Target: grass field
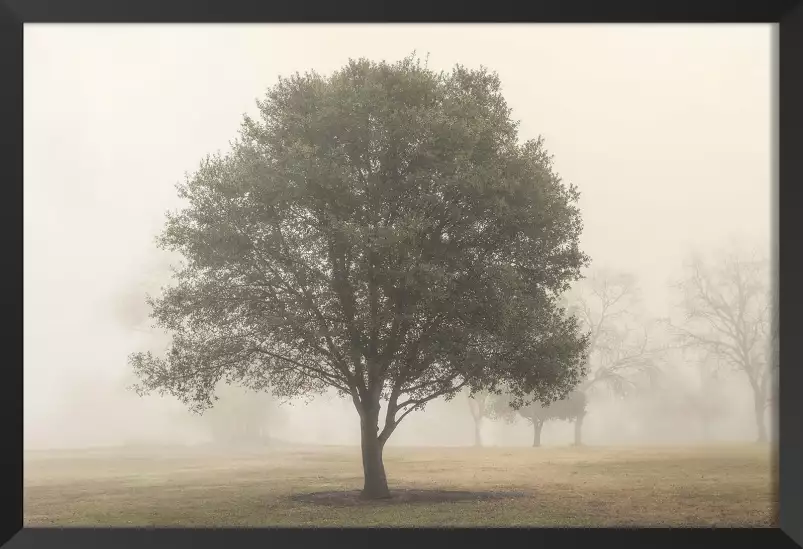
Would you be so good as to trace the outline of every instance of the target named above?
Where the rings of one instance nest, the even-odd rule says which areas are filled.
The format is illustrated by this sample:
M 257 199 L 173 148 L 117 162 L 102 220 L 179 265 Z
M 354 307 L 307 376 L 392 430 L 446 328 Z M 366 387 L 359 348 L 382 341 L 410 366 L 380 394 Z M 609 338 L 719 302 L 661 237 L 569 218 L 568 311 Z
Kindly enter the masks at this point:
M 484 500 L 464 494 L 468 499 L 454 501 L 324 502 L 299 500 L 299 496 L 313 492 L 356 490 L 363 484 L 358 448 L 305 448 L 225 454 L 208 451 L 149 449 L 26 452 L 24 478 L 24 521 L 26 526 L 67 525 L 150 526 L 672 526 L 773 526 L 775 518 L 771 455 L 767 447 L 752 445 L 691 448 L 453 448 L 385 449 L 385 462 L 391 489 L 444 490 L 496 493 L 498 497 Z

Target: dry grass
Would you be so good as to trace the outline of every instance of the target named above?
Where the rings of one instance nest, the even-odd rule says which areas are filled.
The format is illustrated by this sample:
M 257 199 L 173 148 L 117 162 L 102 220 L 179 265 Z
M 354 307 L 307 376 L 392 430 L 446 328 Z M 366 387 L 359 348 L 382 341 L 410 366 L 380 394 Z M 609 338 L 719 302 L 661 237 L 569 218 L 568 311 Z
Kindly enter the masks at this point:
M 568 526 L 773 526 L 775 499 L 772 483 L 771 455 L 767 447 L 748 445 L 697 448 L 490 448 L 387 449 L 385 460 L 391 488 L 405 488 L 520 493 L 524 496 L 445 502 L 411 502 L 394 505 L 321 505 L 291 497 L 302 493 L 359 489 L 362 480 L 358 449 L 352 447 L 251 452 L 234 455 L 170 449 L 27 453 L 25 462 L 24 525 L 195 526 Z

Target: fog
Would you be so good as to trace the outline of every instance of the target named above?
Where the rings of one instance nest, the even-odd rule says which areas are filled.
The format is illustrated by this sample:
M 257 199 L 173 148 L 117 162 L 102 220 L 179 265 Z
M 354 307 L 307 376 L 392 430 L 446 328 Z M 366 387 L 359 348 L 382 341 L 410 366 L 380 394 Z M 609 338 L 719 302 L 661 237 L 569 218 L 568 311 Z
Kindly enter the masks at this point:
M 395 62 L 415 50 L 434 69 L 483 65 L 498 72 L 523 139 L 543 135 L 561 176 L 579 188 L 584 226 L 582 245 L 597 267 L 631 273 L 637 278 L 648 313 L 656 318 L 674 314 L 669 283 L 681 276 L 684 258 L 694 249 L 705 255 L 734 241 L 768 248 L 771 230 L 773 43 L 777 36 L 770 25 L 131 25 L 26 25 L 24 35 L 24 422 L 26 449 L 128 444 L 199 443 L 209 440 L 208 430 L 175 399 L 156 395 L 141 397 L 126 389 L 133 381 L 126 355 L 159 343 L 119 321 L 119 300 L 160 262 L 154 242 L 167 210 L 179 206 L 174 185 L 208 153 L 224 149 L 237 133 L 243 114 L 256 112 L 255 100 L 282 75 L 314 69 L 326 75 L 356 56 Z M 680 404 L 669 418 L 653 393 L 622 399 L 598 390 L 590 402 L 584 437 L 586 444 L 686 444 L 704 437 Z M 326 394 L 307 403 L 300 400 L 284 404 L 269 436 L 282 441 L 315 444 L 359 444 L 359 419 L 351 402 Z M 472 445 L 474 434 L 465 394 L 449 402 L 437 401 L 405 418 L 389 445 Z M 718 387 L 727 408 L 711 424 L 707 440 L 748 440 L 755 438 L 750 389 L 742 374 L 730 373 Z M 532 429 L 523 422 L 484 421 L 482 432 L 486 445 L 530 445 Z M 667 402 L 699 383 L 696 366 L 674 356 L 671 380 L 663 389 Z M 569 423 L 549 422 L 543 432 L 544 445 L 572 443 L 572 427 Z

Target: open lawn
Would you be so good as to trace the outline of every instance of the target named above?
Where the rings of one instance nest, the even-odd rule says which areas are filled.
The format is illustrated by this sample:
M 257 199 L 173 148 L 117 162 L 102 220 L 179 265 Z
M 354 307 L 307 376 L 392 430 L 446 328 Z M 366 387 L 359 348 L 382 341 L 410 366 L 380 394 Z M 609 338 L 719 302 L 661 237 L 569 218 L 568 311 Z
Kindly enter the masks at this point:
M 695 448 L 387 448 L 385 452 L 386 473 L 397 500 L 367 503 L 338 495 L 308 497 L 308 493 L 356 490 L 363 486 L 359 449 L 336 447 L 265 450 L 227 454 L 209 450 L 145 449 L 26 452 L 24 478 L 24 521 L 26 526 L 68 525 L 137 526 L 618 526 L 773 526 L 775 511 L 771 453 L 767 447 L 755 445 L 724 445 Z M 434 491 L 455 491 L 447 501 L 431 501 Z

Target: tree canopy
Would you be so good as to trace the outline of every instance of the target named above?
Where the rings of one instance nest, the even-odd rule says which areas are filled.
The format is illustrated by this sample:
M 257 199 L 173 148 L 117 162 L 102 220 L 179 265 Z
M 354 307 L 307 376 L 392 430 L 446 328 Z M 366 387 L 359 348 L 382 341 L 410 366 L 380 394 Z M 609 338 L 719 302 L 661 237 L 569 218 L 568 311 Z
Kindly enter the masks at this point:
M 546 404 L 535 401 L 514 411 L 531 423 L 536 422 L 544 422 L 552 420 L 574 420 L 586 413 L 587 398 L 582 391 L 572 391 L 565 398 Z M 492 414 L 496 417 L 501 417 L 508 420 L 512 419 L 514 410 L 510 407 L 505 395 L 498 395 L 494 401 Z
M 451 72 L 434 72 L 410 57 L 394 64 L 355 60 L 327 77 L 313 72 L 280 79 L 259 103 L 259 118 L 247 118 L 229 153 L 210 156 L 177 188 L 186 206 L 169 214 L 159 245 L 184 256 L 172 285 L 151 302 L 154 320 L 173 336 L 166 356 L 135 352 L 130 359 L 143 391 L 165 391 L 200 409 L 211 406 L 214 388 L 221 379 L 288 397 L 333 388 L 352 399 L 361 419 L 366 497 L 388 496 L 380 449 L 404 416 L 435 398 L 453 396 L 463 388 L 492 389 L 505 384 L 519 402 L 534 398 L 547 402 L 564 396 L 582 376 L 587 342 L 576 321 L 557 301 L 588 260 L 579 248 L 581 222 L 576 189 L 559 178 L 541 139 L 520 142 L 496 73 L 457 66 Z M 385 401 L 384 426 L 379 430 L 380 406 Z

